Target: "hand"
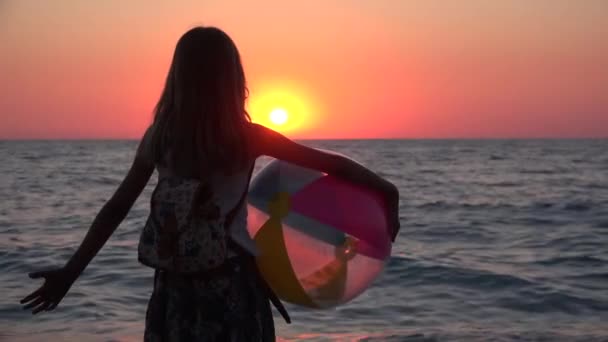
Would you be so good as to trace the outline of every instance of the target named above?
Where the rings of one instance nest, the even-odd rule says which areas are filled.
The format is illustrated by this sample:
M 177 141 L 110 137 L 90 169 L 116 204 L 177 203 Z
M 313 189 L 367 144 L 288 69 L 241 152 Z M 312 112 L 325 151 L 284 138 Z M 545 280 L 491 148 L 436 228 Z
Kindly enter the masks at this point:
M 388 213 L 388 218 L 389 232 L 391 236 L 391 241 L 395 242 L 397 236 L 400 230 L 399 207 L 399 193 L 396 187 L 394 191 L 391 195 L 387 196 Z
M 400 222 L 398 209 L 396 210 L 390 210 L 389 213 L 389 231 L 391 235 L 391 242 L 395 242 L 397 236 L 400 230 Z
M 29 277 L 33 279 L 44 278 L 45 282 L 40 288 L 21 300 L 20 303 L 25 305 L 22 309 L 27 310 L 33 308 L 32 313 L 36 314 L 42 311 L 49 311 L 54 309 L 64 297 L 77 277 L 72 273 L 63 267 L 55 269 L 30 273 Z

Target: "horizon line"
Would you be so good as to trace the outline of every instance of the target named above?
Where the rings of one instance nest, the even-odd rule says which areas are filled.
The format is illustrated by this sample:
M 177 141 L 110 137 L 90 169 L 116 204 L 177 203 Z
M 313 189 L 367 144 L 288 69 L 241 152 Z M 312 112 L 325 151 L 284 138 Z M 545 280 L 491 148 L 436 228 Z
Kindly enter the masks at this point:
M 608 135 L 604 136 L 558 137 L 555 136 L 537 137 L 397 137 L 375 138 L 290 138 L 291 140 L 298 141 L 382 141 L 393 140 L 397 141 L 402 140 L 418 141 L 425 140 L 435 141 L 440 140 L 460 140 L 464 141 L 469 140 L 603 140 L 608 139 Z M 96 138 L 4 138 L 0 137 L 0 142 L 53 141 L 88 141 L 92 142 L 99 141 L 138 141 L 142 138 L 106 138 L 102 137 Z

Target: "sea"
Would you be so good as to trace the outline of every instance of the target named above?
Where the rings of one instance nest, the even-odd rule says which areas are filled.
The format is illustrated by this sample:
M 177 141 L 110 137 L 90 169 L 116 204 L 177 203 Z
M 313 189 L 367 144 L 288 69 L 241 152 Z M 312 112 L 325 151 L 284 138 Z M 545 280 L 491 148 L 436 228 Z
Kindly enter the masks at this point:
M 348 155 L 396 184 L 400 191 L 401 230 L 383 272 L 363 294 L 348 303 L 329 310 L 314 310 L 288 305 L 294 323 L 288 325 L 276 314 L 276 332 L 281 341 L 608 341 L 608 140 L 552 140 L 368 140 L 300 141 L 307 145 Z M 128 170 L 137 146 L 137 141 L 1 141 L 0 146 L 0 341 L 142 341 L 145 311 L 152 288 L 153 271 L 137 262 L 136 243 L 148 212 L 149 200 L 156 176 L 150 182 L 126 218 L 55 311 L 34 316 L 20 307 L 19 300 L 42 284 L 27 277 L 28 272 L 63 265 L 78 246 L 99 209 L 108 200 Z M 269 159 L 264 157 L 257 162 L 256 173 Z

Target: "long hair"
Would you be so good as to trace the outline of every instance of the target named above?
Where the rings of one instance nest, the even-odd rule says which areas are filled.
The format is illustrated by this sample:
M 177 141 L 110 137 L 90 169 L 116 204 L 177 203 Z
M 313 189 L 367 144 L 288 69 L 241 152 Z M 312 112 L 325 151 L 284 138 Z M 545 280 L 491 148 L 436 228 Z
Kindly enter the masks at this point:
M 178 174 L 200 177 L 206 169 L 219 169 L 230 173 L 245 166 L 249 158 L 246 141 L 246 128 L 251 119 L 245 109 L 245 103 L 248 93 L 244 72 L 239 53 L 234 43 L 226 33 L 215 27 L 195 27 L 184 34 L 177 43 L 164 88 L 155 110 L 154 119 L 151 129 L 151 151 L 155 161 L 160 164 L 168 163 Z

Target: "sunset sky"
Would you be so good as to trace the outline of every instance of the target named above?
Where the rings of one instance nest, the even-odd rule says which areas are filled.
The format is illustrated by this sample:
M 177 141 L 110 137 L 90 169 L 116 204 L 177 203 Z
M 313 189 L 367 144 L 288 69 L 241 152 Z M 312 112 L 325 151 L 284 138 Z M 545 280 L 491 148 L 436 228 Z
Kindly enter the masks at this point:
M 251 95 L 248 108 L 255 120 L 295 138 L 443 138 L 608 137 L 608 0 L 521 0 L 499 1 L 475 0 L 448 1 L 366 0 L 158 1 L 0 0 L 0 138 L 138 138 L 151 121 L 151 113 L 160 93 L 177 38 L 194 25 L 212 25 L 222 28 L 232 37 L 241 51 Z M 287 112 L 287 121 L 281 125 L 273 124 L 268 117 L 276 109 Z

